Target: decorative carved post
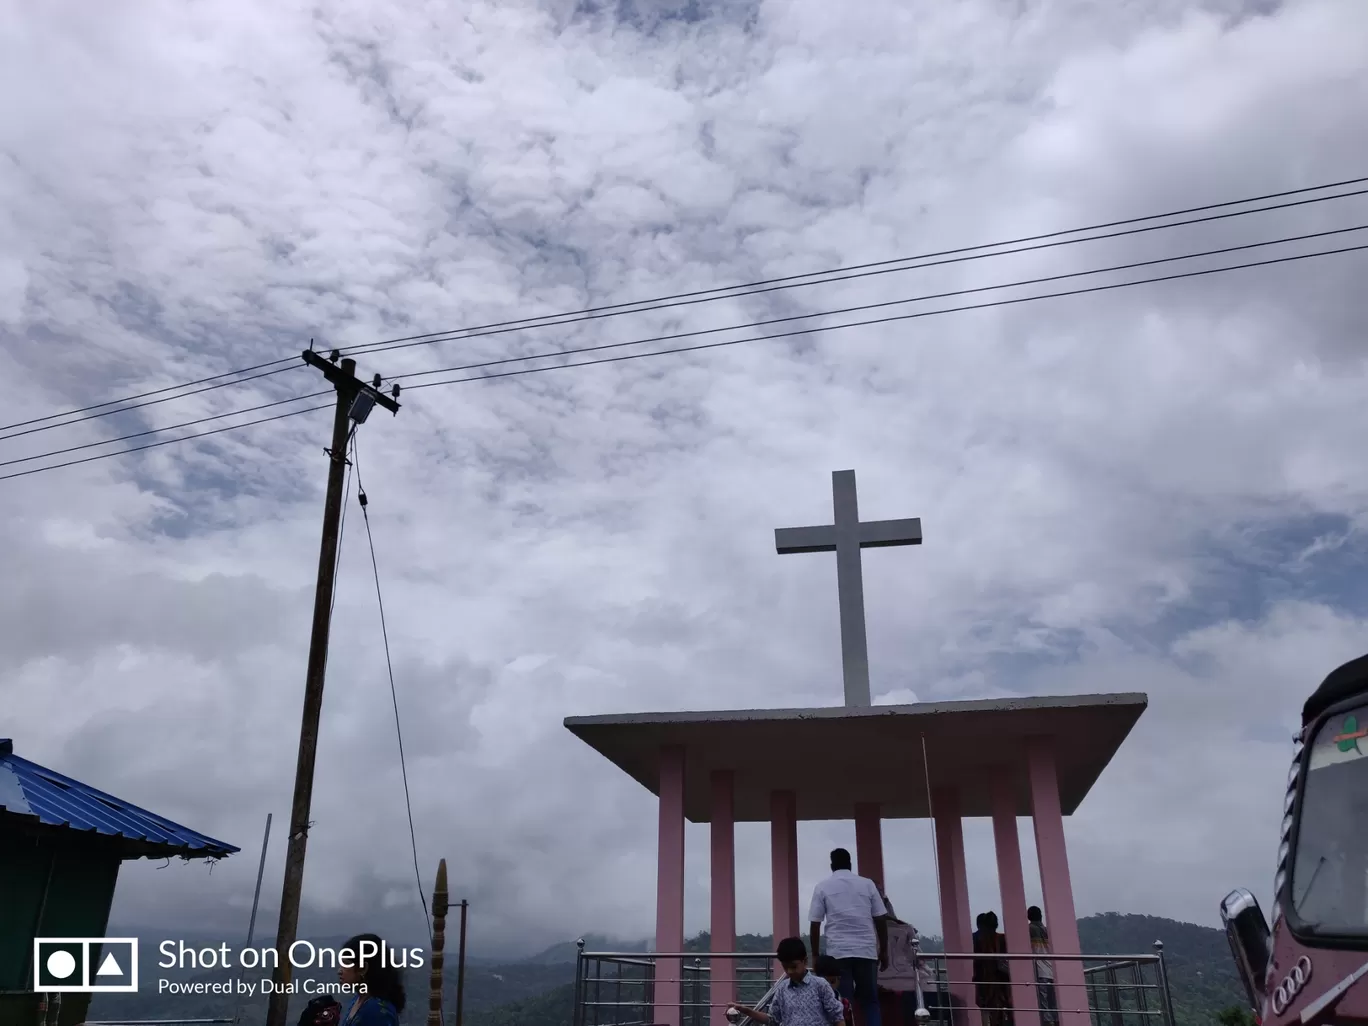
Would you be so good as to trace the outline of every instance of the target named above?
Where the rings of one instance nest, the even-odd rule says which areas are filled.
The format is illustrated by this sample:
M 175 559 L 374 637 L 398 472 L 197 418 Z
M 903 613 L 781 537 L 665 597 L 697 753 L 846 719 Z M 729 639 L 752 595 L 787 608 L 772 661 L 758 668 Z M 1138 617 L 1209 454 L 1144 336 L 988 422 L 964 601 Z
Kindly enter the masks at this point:
M 429 1008 L 426 1026 L 443 1026 L 442 1001 L 445 925 L 449 904 L 447 869 L 446 862 L 443 858 L 439 863 L 433 895 L 433 929 L 431 959 Z

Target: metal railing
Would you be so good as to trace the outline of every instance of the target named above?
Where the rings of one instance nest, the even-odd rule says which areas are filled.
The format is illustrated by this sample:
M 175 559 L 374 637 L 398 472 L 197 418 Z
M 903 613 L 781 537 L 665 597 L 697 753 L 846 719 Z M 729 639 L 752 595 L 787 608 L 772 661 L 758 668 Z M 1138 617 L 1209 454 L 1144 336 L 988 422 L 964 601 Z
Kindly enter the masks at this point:
M 32 1005 L 32 1012 L 26 1017 L 36 1026 L 57 1026 L 61 1019 L 62 992 L 35 991 L 30 989 L 10 990 L 0 990 L 0 999 L 23 999 Z M 225 1026 L 236 1023 L 236 1018 L 202 1018 L 83 1020 L 76 1026 Z M 15 1017 L 11 1015 L 0 1014 L 0 1020 Z M 21 1022 L 26 1016 L 21 1012 L 18 1017 Z
M 928 1012 L 927 1021 L 952 1026 L 1007 1026 L 1022 1017 L 1014 1013 L 1035 1012 L 1042 1026 L 1068 1026 L 1086 1016 L 1093 1026 L 1175 1026 L 1162 942 L 1149 955 L 1050 955 L 1055 968 L 1053 981 L 1041 980 L 1033 968 L 1037 956 L 1023 954 L 917 953 L 919 987 L 892 996 L 904 1024 L 918 1022 L 917 1010 Z M 717 1013 L 735 1003 L 756 1007 L 768 997 L 778 971 L 771 953 L 658 953 L 585 951 L 580 942 L 575 979 L 573 1026 L 652 1026 L 663 1023 L 703 1026 L 722 1021 Z M 1021 987 L 1010 982 L 974 980 L 973 966 L 1024 960 L 1028 965 L 1030 1004 L 1014 1003 Z M 1076 999 L 1079 984 L 1060 981 L 1059 966 L 1068 962 L 1082 963 L 1082 1001 Z M 885 1013 L 885 1026 L 896 1026 L 897 1020 Z

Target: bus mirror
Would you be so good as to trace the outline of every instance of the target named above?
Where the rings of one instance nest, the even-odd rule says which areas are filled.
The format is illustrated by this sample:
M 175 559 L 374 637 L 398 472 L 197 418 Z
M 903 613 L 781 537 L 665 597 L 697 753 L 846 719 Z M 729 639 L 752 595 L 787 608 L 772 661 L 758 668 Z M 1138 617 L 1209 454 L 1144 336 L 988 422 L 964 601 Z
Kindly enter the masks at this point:
M 1248 995 L 1251 1008 L 1257 1012 L 1264 1000 L 1264 981 L 1271 954 L 1271 936 L 1269 927 L 1256 898 L 1246 889 L 1240 888 L 1230 892 L 1221 903 L 1221 916 L 1237 969 Z

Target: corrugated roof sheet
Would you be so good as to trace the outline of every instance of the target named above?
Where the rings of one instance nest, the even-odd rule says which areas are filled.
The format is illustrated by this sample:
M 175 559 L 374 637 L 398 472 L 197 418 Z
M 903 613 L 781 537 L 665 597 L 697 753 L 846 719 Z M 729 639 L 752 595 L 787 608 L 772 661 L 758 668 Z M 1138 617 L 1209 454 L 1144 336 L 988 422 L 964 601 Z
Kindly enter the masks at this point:
M 92 833 L 133 842 L 141 854 L 160 856 L 179 855 L 194 858 L 221 858 L 241 849 L 189 829 L 80 782 L 15 755 L 10 739 L 0 739 L 0 812 L 35 818 L 43 825 Z

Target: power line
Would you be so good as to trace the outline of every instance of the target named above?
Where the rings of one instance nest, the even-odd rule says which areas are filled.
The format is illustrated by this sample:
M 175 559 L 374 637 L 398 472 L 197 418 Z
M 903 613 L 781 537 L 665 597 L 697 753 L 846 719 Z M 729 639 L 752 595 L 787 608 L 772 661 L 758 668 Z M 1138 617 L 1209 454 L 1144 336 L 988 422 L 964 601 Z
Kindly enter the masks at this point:
M 1257 203 L 1368 183 L 1368 176 L 1334 182 L 1089 225 L 1000 241 L 754 281 L 740 284 L 540 316 L 394 338 L 352 347 L 348 352 L 359 353 L 405 348 L 407 343 L 440 342 L 516 330 L 577 322 L 566 318 L 590 319 L 617 310 L 615 316 L 666 308 L 663 304 L 709 296 L 717 300 L 759 293 L 748 290 L 774 291 L 763 287 L 793 282 L 795 288 L 849 279 L 830 276 L 901 264 L 1038 242 L 1067 236 Z M 19 422 L 0 425 L 0 432 L 49 422 L 213 382 L 223 382 L 217 388 L 243 382 L 222 380 L 267 369 L 271 375 L 290 369 L 294 358 L 283 358 L 182 383 Z M 1235 217 L 1361 195 L 1368 190 L 1361 190 L 1248 210 L 1231 211 L 1220 217 Z M 1149 226 L 1142 231 L 1162 230 L 1219 218 L 1198 218 L 1191 221 Z M 1114 234 L 1056 242 L 1058 246 L 1118 236 Z M 983 253 L 979 259 L 1026 250 L 1013 250 L 1008 253 Z M 893 270 L 914 270 L 918 267 L 898 268 Z M 80 423 L 83 418 L 65 423 Z M 52 429 L 66 424 L 51 424 Z M 800 281 L 811 277 L 816 281 Z
M 397 381 L 575 355 L 765 327 L 783 323 L 849 314 L 913 303 L 924 302 L 1047 283 L 1227 254 L 1268 246 L 1328 237 L 1366 229 L 1367 224 L 1296 236 L 1290 236 L 1193 253 L 1175 255 L 1117 265 L 937 293 L 717 327 L 568 349 L 555 350 L 523 356 L 502 358 L 401 375 L 391 379 Z M 189 421 L 0 462 L 0 468 L 184 428 L 328 394 L 321 391 Z M 422 385 L 407 385 L 411 388 L 426 387 Z
M 206 431 L 162 440 L 134 447 L 44 466 L 0 475 L 0 481 L 23 477 L 43 472 L 92 462 L 113 457 L 126 455 L 184 441 L 198 439 L 296 416 L 312 413 L 331 408 L 328 403 L 299 410 L 290 411 L 240 424 L 229 425 Z
M 319 397 L 330 393 L 326 390 L 208 416 L 163 427 L 137 432 L 115 437 L 0 462 L 0 467 L 4 467 L 83 450 L 117 442 L 140 438 L 220 420 L 231 417 L 277 407 L 291 403 Z
M 406 391 L 438 386 L 495 379 L 575 367 L 580 367 L 718 348 L 746 343 L 801 336 L 858 327 L 879 325 L 948 314 L 1016 305 L 1040 300 L 1062 298 L 1295 262 L 1320 257 L 1339 255 L 1368 250 L 1368 244 L 1364 244 L 1140 279 L 1032 295 L 882 317 L 834 325 L 825 325 L 724 341 L 561 364 L 516 369 L 509 371 L 409 385 Z M 255 420 L 130 448 L 17 472 L 0 476 L 0 481 L 141 451 L 163 445 L 195 439 L 329 408 L 326 404 Z M 539 357 L 517 358 L 525 361 L 550 356 L 572 355 L 585 350 L 562 350 Z M 619 345 L 640 344 L 679 336 L 662 336 Z M 1009 288 L 1023 283 L 1006 283 L 985 288 Z M 737 325 L 730 330 L 743 330 L 747 325 Z M 1170 261 L 1188 258 L 1179 256 L 1164 259 Z M 823 316 L 816 312 L 807 317 Z
M 347 350 L 352 355 L 386 352 L 449 341 L 458 341 L 544 327 L 562 326 L 607 318 L 764 294 L 787 289 L 836 283 L 878 275 L 914 270 L 1152 232 L 1368 194 L 1368 188 L 1355 191 L 1141 227 L 1070 239 L 1057 237 L 1258 201 L 1267 197 L 1233 201 L 1022 238 L 939 251 L 761 281 L 572 312 L 521 319 L 361 345 Z
M 76 419 L 46 426 L 0 435 L 0 441 L 126 412 L 270 376 L 294 369 L 294 366 L 279 366 L 294 363 L 292 359 L 282 359 L 189 382 L 157 389 L 121 399 L 112 400 L 78 409 L 0 426 L 0 432 L 41 424 L 63 417 L 72 416 Z M 192 391 L 144 402 L 134 401 L 198 385 L 204 385 L 209 382 L 219 382 Z M 229 381 L 220 380 L 271 367 L 278 368 Z M 104 409 L 117 405 L 119 409 Z M 105 412 L 89 412 L 98 410 Z
M 432 922 L 424 891 L 418 856 L 414 823 L 406 766 L 396 688 L 376 555 L 368 512 L 368 499 L 363 485 L 359 463 L 359 449 L 353 435 L 352 451 L 356 472 L 358 488 L 358 500 L 363 515 L 373 570 L 385 656 L 394 712 L 405 800 L 408 818 L 414 869 L 420 898 L 424 912 L 430 941 L 432 937 Z
M 1367 224 L 1296 236 L 1291 236 L 1211 250 L 1022 280 L 852 306 L 707 329 L 700 329 L 627 341 L 550 351 L 519 357 L 509 357 L 400 375 L 392 380 L 406 381 L 412 378 L 467 371 L 528 361 L 589 353 L 762 327 L 812 318 L 842 315 L 920 302 L 927 302 L 1011 288 L 1043 284 L 1083 277 L 1233 253 L 1269 246 L 1316 239 L 1368 229 Z M 405 384 L 406 389 L 427 387 L 422 384 Z
M 752 342 L 814 334 L 830 331 L 904 321 L 946 314 L 1001 307 L 1047 299 L 1060 298 L 1208 275 L 1340 254 L 1368 250 L 1368 244 L 1194 271 L 1127 282 L 1111 283 L 1073 290 L 1005 299 L 928 311 L 921 311 L 835 325 L 814 327 L 745 338 L 609 357 L 571 363 L 521 369 L 412 385 L 406 391 L 441 385 L 479 381 L 575 367 L 580 367 L 718 348 Z

